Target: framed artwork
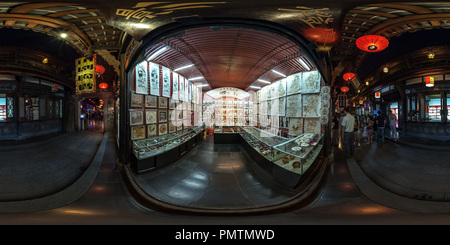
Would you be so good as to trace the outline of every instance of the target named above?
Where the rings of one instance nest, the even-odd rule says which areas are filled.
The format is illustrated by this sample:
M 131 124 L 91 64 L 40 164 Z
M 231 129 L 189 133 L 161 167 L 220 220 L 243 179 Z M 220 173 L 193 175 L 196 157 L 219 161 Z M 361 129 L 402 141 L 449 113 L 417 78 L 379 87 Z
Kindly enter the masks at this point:
M 167 134 L 168 130 L 167 125 L 167 123 L 163 124 L 158 124 L 158 133 L 159 135 L 163 135 Z
M 319 117 L 320 115 L 320 108 L 321 104 L 320 102 L 320 98 L 319 94 L 305 94 L 307 95 L 303 95 L 303 117 Z
M 297 136 L 303 134 L 303 119 L 301 118 L 290 118 L 289 123 L 288 121 L 289 135 Z
M 144 139 L 146 135 L 145 134 L 145 126 L 143 125 L 141 126 L 137 126 L 131 127 L 131 140 L 133 140 Z
M 176 131 L 176 126 L 171 122 L 169 122 L 169 133 L 172 133 Z
M 146 124 L 150 124 L 157 123 L 157 110 L 147 110 L 145 111 L 146 115 Z
M 169 109 L 175 109 L 176 101 L 173 99 L 169 99 Z
M 167 111 L 165 110 L 162 110 L 158 111 L 158 121 L 159 123 L 163 122 L 167 122 L 168 120 L 167 116 L 168 118 Z
M 302 93 L 316 93 L 320 92 L 320 85 L 321 77 L 319 72 L 317 71 L 310 71 L 308 72 L 304 72 L 303 74 L 301 86 Z
M 301 83 L 302 73 L 299 73 L 288 76 L 286 79 L 287 91 L 287 95 L 299 93 L 301 92 Z
M 157 106 L 157 98 L 158 98 L 157 96 L 149 95 L 145 95 L 145 107 L 148 108 L 156 108 Z
M 321 129 L 320 118 L 305 118 L 304 125 L 304 133 L 308 133 L 321 134 Z
M 159 78 L 159 66 L 158 64 L 150 63 L 150 94 L 153 95 L 159 96 L 159 82 L 160 84 Z
M 133 93 L 131 93 L 130 106 L 131 107 L 143 107 L 144 101 L 144 95 Z
M 144 61 L 135 66 L 137 67 L 135 68 L 136 76 L 136 82 L 135 87 L 137 95 L 138 94 L 148 94 L 148 82 L 147 67 L 147 63 L 148 62 Z
M 168 98 L 162 97 L 158 97 L 158 108 L 167 108 L 168 106 Z
M 281 97 L 286 96 L 286 80 L 288 79 L 284 78 L 286 79 L 279 80 L 276 84 L 276 97 Z
M 162 67 L 162 96 L 170 98 L 170 93 L 171 89 L 170 84 L 170 72 L 169 68 L 165 67 Z
M 131 126 L 136 125 L 140 125 L 144 124 L 144 114 L 142 110 L 130 110 L 130 124 Z
M 294 94 L 296 95 L 287 96 L 286 99 L 286 116 L 289 117 L 301 117 L 302 115 L 302 109 L 301 98 L 301 94 Z
M 150 124 L 152 125 L 147 125 L 147 137 L 149 138 L 157 135 L 157 125 L 155 124 Z

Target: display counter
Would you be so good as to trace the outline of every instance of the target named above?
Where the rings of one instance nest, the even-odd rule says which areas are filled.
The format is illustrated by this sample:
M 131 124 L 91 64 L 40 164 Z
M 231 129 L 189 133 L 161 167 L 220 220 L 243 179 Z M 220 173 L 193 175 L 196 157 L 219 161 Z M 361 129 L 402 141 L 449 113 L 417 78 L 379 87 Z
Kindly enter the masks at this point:
M 236 126 L 215 126 L 214 129 L 214 143 L 217 144 L 240 144 L 241 142 L 241 138 L 239 134 L 241 130 L 241 128 Z
M 194 127 L 196 128 L 187 129 L 169 134 L 142 140 L 136 140 L 132 142 L 133 149 L 132 162 L 132 167 L 135 172 L 141 174 L 157 168 L 165 166 L 177 160 L 181 156 L 191 149 L 204 138 L 202 133 L 204 129 L 201 127 Z
M 281 144 L 274 146 L 274 151 L 272 175 L 275 180 L 289 186 L 294 186 L 299 182 L 301 178 L 308 170 L 312 166 L 323 147 L 323 134 L 321 137 L 318 134 L 306 133 Z

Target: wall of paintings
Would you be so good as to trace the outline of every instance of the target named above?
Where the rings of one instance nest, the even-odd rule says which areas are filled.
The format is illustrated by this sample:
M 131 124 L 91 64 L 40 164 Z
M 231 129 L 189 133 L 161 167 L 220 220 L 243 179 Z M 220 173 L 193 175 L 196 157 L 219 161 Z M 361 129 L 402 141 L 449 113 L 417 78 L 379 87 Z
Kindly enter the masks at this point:
M 316 70 L 298 73 L 288 76 L 269 85 L 256 92 L 254 100 L 254 120 L 258 121 L 260 128 L 264 129 L 269 127 L 272 131 L 276 131 L 278 135 L 285 137 L 294 137 L 306 133 L 322 134 L 321 125 L 323 121 L 327 119 L 328 111 L 325 107 L 328 103 L 326 101 L 330 97 L 322 96 L 321 89 L 322 79 L 320 73 Z
M 131 140 L 141 140 L 172 133 L 196 126 L 202 121 L 202 90 L 194 85 L 185 78 L 166 67 L 151 62 L 143 61 L 137 65 L 130 74 L 130 84 L 129 123 L 131 135 Z

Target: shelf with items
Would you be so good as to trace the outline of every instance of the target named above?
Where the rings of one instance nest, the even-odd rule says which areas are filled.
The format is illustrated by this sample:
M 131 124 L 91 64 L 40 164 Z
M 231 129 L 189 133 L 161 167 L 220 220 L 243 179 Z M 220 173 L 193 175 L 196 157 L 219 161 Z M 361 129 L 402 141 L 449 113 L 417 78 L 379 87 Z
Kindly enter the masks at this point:
M 277 165 L 289 171 L 299 174 L 305 173 L 312 164 L 317 157 L 323 147 L 323 135 L 316 134 L 310 133 L 306 133 L 299 136 L 281 144 L 274 146 L 274 155 L 273 162 Z
M 240 131 L 240 127 L 234 126 L 214 126 L 214 133 L 223 133 L 227 134 L 234 133 L 239 133 Z
M 241 130 L 240 134 L 245 141 L 262 156 L 272 162 L 273 156 L 273 146 L 280 144 L 287 141 L 289 139 L 284 138 L 263 130 L 249 126 L 241 127 Z
M 169 134 L 151 138 L 147 139 L 137 140 L 133 141 L 133 152 L 137 159 L 139 160 L 155 156 L 161 154 L 174 148 L 181 145 L 189 140 L 194 137 L 202 131 L 202 127 L 197 127 L 192 129 L 184 129 L 184 130 Z

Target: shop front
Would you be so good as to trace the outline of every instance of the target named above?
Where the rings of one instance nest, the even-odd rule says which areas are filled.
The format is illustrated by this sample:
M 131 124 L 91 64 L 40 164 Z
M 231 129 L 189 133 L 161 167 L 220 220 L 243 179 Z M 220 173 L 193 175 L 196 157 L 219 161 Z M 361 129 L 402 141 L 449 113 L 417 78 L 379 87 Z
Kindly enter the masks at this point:
M 24 139 L 36 136 L 61 132 L 63 129 L 63 119 L 65 104 L 65 93 L 64 86 L 41 78 L 24 76 L 8 75 L 3 74 L 1 83 L 0 92 L 0 139 L 7 140 L 20 139 Z

